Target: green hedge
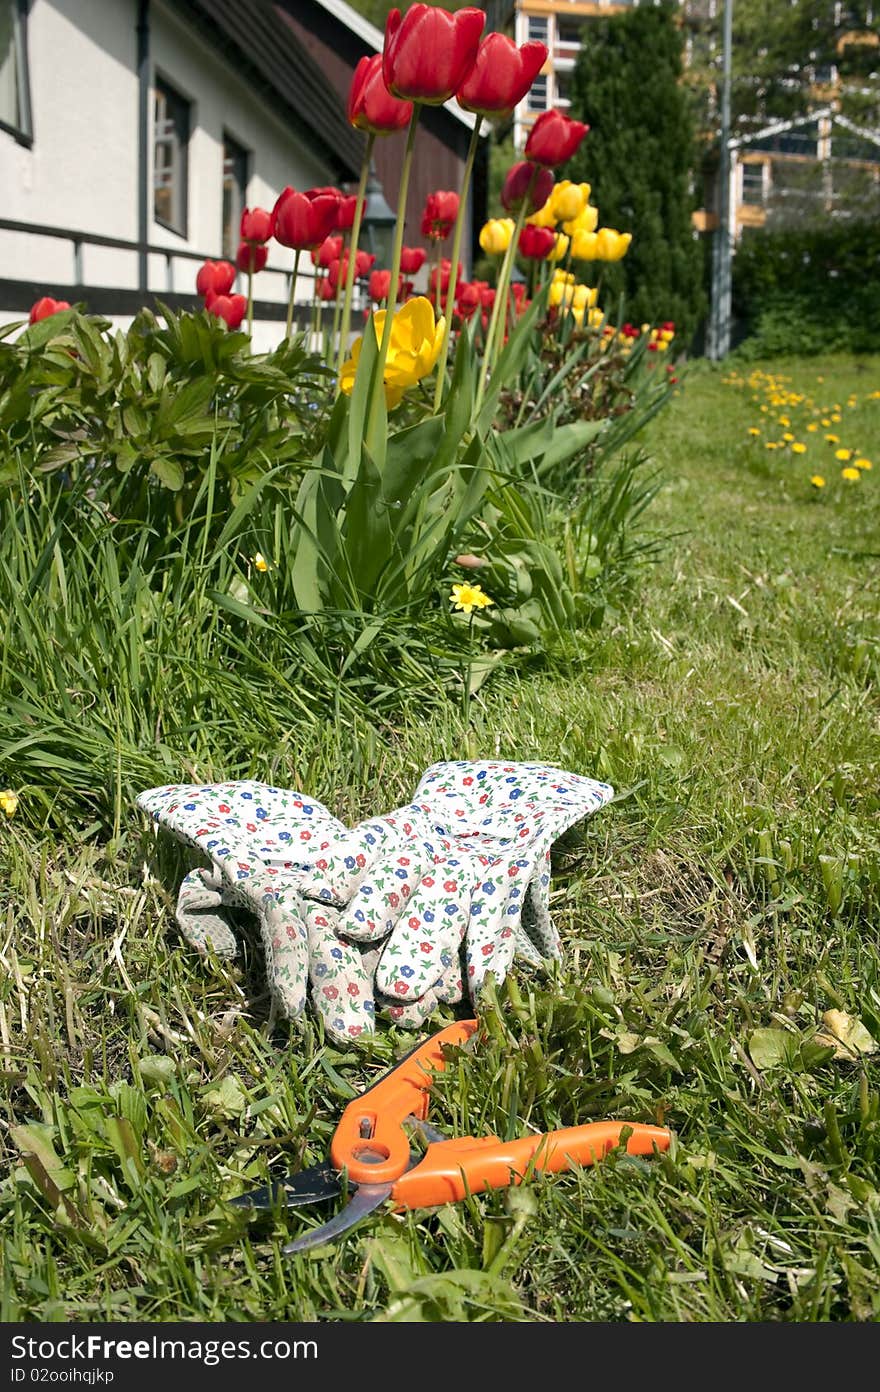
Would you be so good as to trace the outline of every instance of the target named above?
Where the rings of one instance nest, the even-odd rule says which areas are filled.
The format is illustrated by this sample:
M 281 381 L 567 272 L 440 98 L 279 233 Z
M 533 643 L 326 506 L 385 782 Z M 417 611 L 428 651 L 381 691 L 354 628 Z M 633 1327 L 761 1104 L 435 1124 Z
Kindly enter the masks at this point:
M 747 234 L 734 261 L 734 313 L 746 324 L 747 336 L 739 352 L 752 356 L 844 350 L 859 352 L 877 351 L 880 340 L 880 225 L 870 220 L 844 224 L 829 222 L 818 228 Z

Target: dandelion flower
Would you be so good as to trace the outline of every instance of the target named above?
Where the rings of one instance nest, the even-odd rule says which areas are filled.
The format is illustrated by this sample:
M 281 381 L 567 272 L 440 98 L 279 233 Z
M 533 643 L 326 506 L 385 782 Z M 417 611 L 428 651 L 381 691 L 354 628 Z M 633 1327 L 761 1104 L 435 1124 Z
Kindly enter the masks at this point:
M 807 431 L 812 432 L 816 432 L 819 428 L 816 422 L 812 422 L 807 425 Z
M 831 422 L 830 418 L 821 418 L 821 424 L 824 428 L 830 426 Z
M 835 458 L 842 462 L 848 462 L 852 457 L 853 450 L 842 447 L 835 450 Z
M 841 477 L 848 481 L 856 481 L 860 479 L 861 475 L 860 471 L 856 468 L 850 466 L 844 468 L 841 472 Z
M 870 470 L 872 467 L 872 463 L 869 459 L 862 457 L 858 457 L 853 462 L 855 467 L 861 470 Z
M 816 489 L 820 489 L 824 487 L 826 482 L 823 476 L 816 474 L 811 477 L 810 482 Z
M 19 799 L 16 793 L 10 789 L 0 790 L 0 809 L 9 819 L 13 816 L 17 808 Z
M 466 583 L 452 585 L 450 600 L 454 609 L 460 610 L 469 616 L 475 608 L 482 609 L 494 603 L 489 596 L 485 594 L 480 586 Z
M 830 443 L 835 444 L 839 443 L 839 437 L 835 434 L 829 433 L 825 435 L 825 440 Z
M 807 447 L 804 442 L 795 441 L 791 446 L 792 452 L 798 454 L 802 454 L 806 452 Z
M 781 426 L 787 427 L 791 425 L 790 419 L 786 416 L 780 416 L 778 422 Z
M 263 556 L 260 552 L 256 552 L 253 558 L 253 562 L 255 569 L 259 572 L 264 572 L 268 571 L 268 564 Z
M 757 427 L 750 427 L 748 430 L 748 434 L 751 436 L 756 437 L 760 435 L 760 429 Z
M 765 444 L 765 448 L 769 450 L 774 450 L 778 448 L 778 442 L 767 441 Z

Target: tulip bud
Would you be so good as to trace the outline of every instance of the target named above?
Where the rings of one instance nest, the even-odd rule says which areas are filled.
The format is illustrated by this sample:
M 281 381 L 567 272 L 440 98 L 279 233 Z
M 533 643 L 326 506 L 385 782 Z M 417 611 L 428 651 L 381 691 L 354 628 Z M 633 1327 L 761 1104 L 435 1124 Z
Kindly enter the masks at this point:
M 520 234 L 518 247 L 520 254 L 528 259 L 543 260 L 550 254 L 554 247 L 556 239 L 555 234 L 552 229 L 525 224 Z
M 64 310 L 70 309 L 71 305 L 67 302 L 62 300 L 55 300 L 50 297 L 46 296 L 35 302 L 30 311 L 29 322 L 32 325 Z
M 505 218 L 503 219 L 491 219 L 485 223 L 479 234 L 479 242 L 482 250 L 491 255 L 501 255 L 507 250 L 515 227 L 513 219 Z
M 380 53 L 360 58 L 353 76 L 349 93 L 347 112 L 349 122 L 356 128 L 374 135 L 389 135 L 406 127 L 410 121 L 413 109 L 411 102 L 401 101 L 388 90 L 383 75 L 383 59 Z
M 268 242 L 273 234 L 273 216 L 271 212 L 260 208 L 249 209 L 245 208 L 242 213 L 240 223 L 240 237 L 242 241 L 251 242 L 261 244 Z
M 525 202 L 528 211 L 532 213 L 545 206 L 553 186 L 553 177 L 549 170 L 527 161 L 522 161 L 513 165 L 506 176 L 501 194 L 501 201 L 506 211 L 517 213 Z
M 410 6 L 404 17 L 398 9 L 391 10 L 387 17 L 383 55 L 383 75 L 386 86 L 393 95 L 403 100 L 439 105 L 447 101 L 466 80 L 474 67 L 486 17 L 484 11 L 474 8 L 463 8 L 453 14 L 437 6 L 417 3 Z
M 247 296 L 236 294 L 231 296 L 220 294 L 208 296 L 205 307 L 208 313 L 223 319 L 231 331 L 239 328 L 247 312 Z
M 400 268 L 403 274 L 408 276 L 417 274 L 425 263 L 427 256 L 426 250 L 421 247 L 412 248 L 404 246 L 401 251 Z
M 268 259 L 268 247 L 254 242 L 242 241 L 237 251 L 236 264 L 239 270 L 246 274 L 254 274 L 264 269 Z
M 196 279 L 196 287 L 197 293 L 206 298 L 210 295 L 227 295 L 231 290 L 235 280 L 235 268 L 230 262 L 206 260 L 198 271 Z
M 587 124 L 571 119 L 558 110 L 548 110 L 538 117 L 531 129 L 525 148 L 525 155 L 527 160 L 549 167 L 564 163 L 572 157 L 589 129 Z
M 518 48 L 514 40 L 498 32 L 492 32 L 480 44 L 473 69 L 456 93 L 458 103 L 465 109 L 485 117 L 508 116 L 526 95 L 547 58 L 548 49 L 542 42 L 529 42 Z

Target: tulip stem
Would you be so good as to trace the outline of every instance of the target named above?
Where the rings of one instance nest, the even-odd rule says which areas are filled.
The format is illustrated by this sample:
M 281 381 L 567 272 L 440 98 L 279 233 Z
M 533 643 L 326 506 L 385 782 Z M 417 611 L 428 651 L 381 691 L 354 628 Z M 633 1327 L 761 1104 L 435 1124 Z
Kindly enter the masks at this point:
M 329 366 L 338 344 L 338 338 L 342 305 L 341 288 L 338 277 L 335 292 L 331 334 L 326 349 L 325 356 Z M 346 250 L 346 240 L 343 232 L 340 264 L 344 261 Z M 348 248 L 350 260 L 352 253 Z
M 366 193 L 366 189 L 375 141 L 375 134 L 370 133 L 367 139 L 361 170 L 351 234 L 341 325 L 339 335 L 337 361 L 337 377 L 341 376 L 343 364 L 347 355 L 350 330 L 352 300 L 356 266 L 356 259 Z
M 518 213 L 516 223 L 504 256 L 496 285 L 496 291 L 485 342 L 483 368 L 480 374 L 473 416 L 474 422 L 478 419 L 491 370 L 490 365 L 493 361 L 495 342 L 498 335 L 499 321 L 503 322 L 502 337 L 507 324 L 507 299 L 511 273 L 521 232 L 524 225 L 535 175 L 533 175 Z
M 292 330 L 294 307 L 301 251 L 298 247 L 295 251 L 293 272 L 291 282 L 286 327 L 286 339 L 289 340 L 291 336 Z
M 248 324 L 248 333 L 252 338 L 253 330 L 253 250 L 251 250 L 250 267 L 248 274 L 248 306 L 247 310 Z
M 391 338 L 394 315 L 393 306 L 396 299 L 396 289 L 399 280 L 406 215 L 406 207 L 417 126 L 420 114 L 421 104 L 415 101 L 407 133 L 406 145 L 402 163 L 398 198 L 399 202 L 393 247 L 389 286 L 389 306 L 386 311 L 381 342 L 375 370 L 373 390 L 366 423 L 365 436 L 369 437 L 379 394 L 384 393 L 384 375 Z M 395 296 L 391 295 L 391 287 L 395 287 Z
M 439 413 L 443 395 L 451 334 L 452 315 L 457 287 L 458 269 L 464 223 L 466 219 L 469 190 L 482 122 L 482 116 L 476 115 L 461 185 L 458 210 L 454 229 L 451 256 L 450 274 L 445 307 L 445 323 L 442 346 L 438 362 L 434 402 L 434 415 Z

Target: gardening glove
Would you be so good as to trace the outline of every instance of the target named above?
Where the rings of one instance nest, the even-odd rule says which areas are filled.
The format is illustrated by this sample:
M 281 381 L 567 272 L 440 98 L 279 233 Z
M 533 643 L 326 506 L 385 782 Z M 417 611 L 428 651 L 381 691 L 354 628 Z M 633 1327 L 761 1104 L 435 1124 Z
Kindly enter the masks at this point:
M 376 1002 L 401 1023 L 421 1023 L 439 1002 L 460 1000 L 465 986 L 474 1000 L 488 971 L 503 980 L 516 954 L 534 964 L 560 957 L 560 940 L 549 914 L 550 846 L 564 832 L 612 798 L 612 787 L 541 764 L 440 763 L 427 771 L 417 788 L 412 806 L 393 814 L 397 824 L 417 830 L 418 864 L 432 851 L 435 863 L 410 892 L 405 910 L 392 926 L 376 970 Z M 393 871 L 389 863 L 374 862 L 337 925 L 342 936 L 357 936 L 359 924 L 388 926 L 387 901 L 378 902 Z
M 211 948 L 222 958 L 238 955 L 228 911 L 240 906 L 256 915 L 260 927 L 270 988 L 283 1015 L 296 1019 L 302 1012 L 309 982 L 313 1001 L 329 1032 L 338 1038 L 355 1037 L 372 1029 L 374 1012 L 372 980 L 375 963 L 364 945 L 343 940 L 337 933 L 337 914 L 367 870 L 369 852 L 388 856 L 387 840 L 370 832 L 352 833 L 321 804 L 298 794 L 250 781 L 217 785 L 187 785 L 150 789 L 138 796 L 138 805 L 180 840 L 206 855 L 212 864 L 190 871 L 180 886 L 176 916 L 185 940 L 203 955 Z

